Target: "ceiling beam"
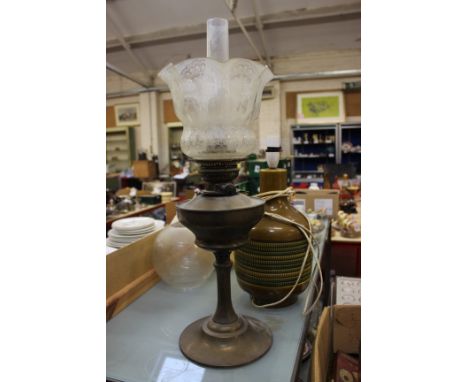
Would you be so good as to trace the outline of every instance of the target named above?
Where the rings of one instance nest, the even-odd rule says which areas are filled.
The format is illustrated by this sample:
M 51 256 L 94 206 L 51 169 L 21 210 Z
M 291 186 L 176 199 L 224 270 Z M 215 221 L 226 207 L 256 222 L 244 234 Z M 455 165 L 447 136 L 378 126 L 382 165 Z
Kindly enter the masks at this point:
M 128 54 L 134 63 L 141 68 L 144 72 L 149 82 L 151 83 L 154 81 L 154 77 L 152 75 L 149 70 L 140 58 L 133 52 L 131 47 L 125 40 L 121 32 L 115 17 L 112 10 L 107 6 L 107 18 L 108 22 L 113 30 L 116 37 L 120 44 L 125 50 Z
M 106 65 L 106 69 L 112 72 L 137 84 L 144 87 L 144 88 L 148 88 L 152 86 L 152 83 L 146 83 L 129 74 L 126 73 L 120 69 L 111 64 L 107 62 Z
M 261 64 L 265 64 L 265 62 L 263 58 L 255 44 L 251 38 L 248 32 L 245 28 L 241 20 L 240 20 L 235 12 L 236 11 L 237 1 L 234 1 L 230 2 L 227 0 L 225 0 L 225 3 L 229 10 L 231 14 L 234 18 L 247 40 L 250 45 L 255 52 L 257 56 L 261 63 Z
M 281 12 L 273 14 L 262 15 L 261 17 L 264 30 L 326 23 L 358 19 L 361 17 L 360 2 L 343 5 L 326 7 L 311 9 L 301 9 Z M 175 42 L 202 39 L 206 37 L 206 23 L 181 27 L 170 28 L 149 33 L 124 37 L 125 42 L 132 48 L 138 48 Z M 256 18 L 253 16 L 239 19 L 247 31 L 256 31 Z M 118 39 L 112 39 L 107 41 L 107 53 L 121 51 L 124 49 Z M 235 20 L 229 20 L 229 33 L 242 33 L 241 29 Z
M 256 22 L 256 27 L 260 36 L 260 40 L 262 48 L 264 52 L 268 67 L 272 70 L 273 70 L 271 59 L 271 58 L 268 51 L 265 36 L 263 30 L 264 26 L 259 15 L 258 8 L 256 1 L 257 0 L 251 0 L 252 5 Z
M 319 79 L 338 78 L 361 77 L 361 69 L 351 69 L 349 70 L 341 70 L 317 72 L 292 73 L 279 75 L 275 75 L 271 81 L 289 81 L 304 80 Z M 154 91 L 157 92 L 165 92 L 169 91 L 168 85 L 159 85 L 161 86 L 139 88 L 124 90 L 125 91 L 107 93 L 106 96 L 107 99 L 124 97 L 137 95 L 141 93 Z

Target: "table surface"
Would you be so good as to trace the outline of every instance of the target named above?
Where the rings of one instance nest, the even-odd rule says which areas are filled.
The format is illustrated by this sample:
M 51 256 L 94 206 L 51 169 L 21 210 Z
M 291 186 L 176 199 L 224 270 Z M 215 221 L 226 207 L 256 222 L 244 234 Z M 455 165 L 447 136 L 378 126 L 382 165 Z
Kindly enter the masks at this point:
M 107 323 L 107 379 L 111 381 L 140 382 L 237 382 L 244 381 L 281 382 L 290 381 L 297 362 L 302 353 L 302 344 L 310 319 L 302 314 L 306 294 L 314 294 L 314 290 L 310 287 L 300 295 L 297 302 L 291 306 L 278 309 L 259 309 L 252 306 L 249 295 L 239 288 L 234 271 L 231 273 L 232 299 L 236 312 L 257 318 L 269 325 L 273 334 L 273 346 L 262 358 L 251 364 L 236 368 L 224 369 L 206 368 L 193 363 L 185 358 L 180 351 L 178 346 L 179 336 L 185 327 L 195 320 L 213 313 L 216 305 L 216 277 L 214 272 L 205 284 L 198 288 L 188 291 L 179 291 L 161 282 L 156 285 Z M 319 260 L 322 256 L 328 227 L 327 221 L 324 230 L 316 236 L 319 242 Z M 313 272 L 311 284 L 317 280 L 318 272 L 316 267 Z
M 351 243 L 360 244 L 361 242 L 361 237 L 353 238 L 343 237 L 340 232 L 334 229 L 333 228 L 331 240 L 333 242 L 346 243 L 348 243 L 353 244 Z

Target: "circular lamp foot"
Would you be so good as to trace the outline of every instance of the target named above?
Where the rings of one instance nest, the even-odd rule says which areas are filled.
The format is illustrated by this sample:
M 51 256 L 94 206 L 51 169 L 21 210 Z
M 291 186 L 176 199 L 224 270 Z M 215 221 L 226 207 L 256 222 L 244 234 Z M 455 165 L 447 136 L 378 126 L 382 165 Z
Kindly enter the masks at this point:
M 225 324 L 227 325 L 216 324 L 211 321 L 211 317 L 205 317 L 194 322 L 184 329 L 179 340 L 179 345 L 182 352 L 187 358 L 194 362 L 205 366 L 218 367 L 234 367 L 244 365 L 253 362 L 265 354 L 270 348 L 272 344 L 272 335 L 271 331 L 266 324 L 254 318 L 247 316 L 239 316 L 239 320 L 234 324 Z

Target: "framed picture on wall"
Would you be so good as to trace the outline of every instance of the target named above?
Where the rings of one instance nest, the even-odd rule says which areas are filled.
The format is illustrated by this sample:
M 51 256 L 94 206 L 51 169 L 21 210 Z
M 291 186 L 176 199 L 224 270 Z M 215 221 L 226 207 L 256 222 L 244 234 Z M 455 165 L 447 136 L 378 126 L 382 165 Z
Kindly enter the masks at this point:
M 139 104 L 123 104 L 114 106 L 115 110 L 115 120 L 117 126 L 132 126 L 140 124 Z
M 333 92 L 320 92 L 301 94 L 297 94 L 297 113 L 296 118 L 298 124 L 314 124 L 335 123 L 344 122 L 345 120 L 344 99 L 342 91 L 335 91 Z

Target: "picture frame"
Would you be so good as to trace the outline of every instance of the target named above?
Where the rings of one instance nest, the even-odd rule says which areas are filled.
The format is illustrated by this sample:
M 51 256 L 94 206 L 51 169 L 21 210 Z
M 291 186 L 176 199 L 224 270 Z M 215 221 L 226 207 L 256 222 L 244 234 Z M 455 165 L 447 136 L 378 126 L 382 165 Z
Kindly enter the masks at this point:
M 115 112 L 115 120 L 117 126 L 134 126 L 140 124 L 140 115 L 139 104 L 135 103 L 131 104 L 122 104 L 114 106 Z
M 344 96 L 342 91 L 333 91 L 331 92 L 320 92 L 297 94 L 297 108 L 296 119 L 298 124 L 313 124 L 336 123 L 345 122 Z

